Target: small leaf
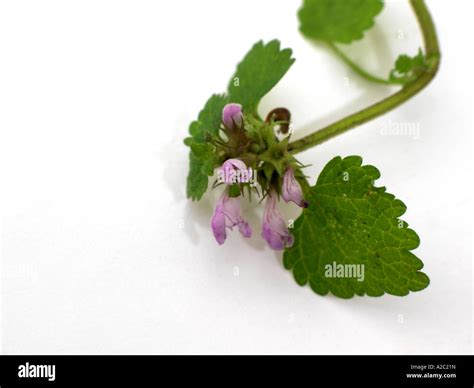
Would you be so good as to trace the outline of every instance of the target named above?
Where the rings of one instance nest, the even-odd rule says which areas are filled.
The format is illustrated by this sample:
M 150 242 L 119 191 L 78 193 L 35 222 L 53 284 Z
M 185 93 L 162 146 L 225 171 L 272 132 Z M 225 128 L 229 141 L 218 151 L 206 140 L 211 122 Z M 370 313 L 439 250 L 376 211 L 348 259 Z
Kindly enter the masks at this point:
M 195 142 L 190 145 L 191 151 L 197 158 L 201 160 L 205 160 L 207 159 L 209 155 L 213 153 L 214 148 L 211 144 L 207 143 L 197 143 Z
M 363 165 L 360 156 L 352 156 L 344 159 L 337 157 L 330 161 L 323 170 L 319 177 L 316 185 L 308 190 L 307 197 L 310 205 L 295 222 L 294 232 L 295 245 L 284 252 L 284 264 L 287 269 L 292 270 L 297 283 L 301 285 L 309 284 L 316 294 L 325 295 L 329 292 L 341 298 L 350 298 L 356 295 L 380 296 L 386 293 L 399 296 L 407 295 L 411 291 L 418 291 L 427 287 L 430 279 L 421 271 L 423 264 L 411 251 L 419 246 L 419 237 L 405 222 L 399 219 L 406 211 L 405 205 L 382 187 L 375 187 L 373 182 L 381 176 L 376 167 Z M 343 275 L 354 275 L 357 270 L 364 276 L 338 276 L 333 269 L 341 270 Z
M 261 41 L 257 42 L 247 54 L 237 67 L 237 71 L 231 79 L 228 87 L 228 91 L 230 102 L 240 103 L 245 111 L 249 113 L 256 113 L 257 107 L 260 101 L 280 80 L 286 73 L 294 62 L 291 49 L 280 49 L 280 42 L 277 40 L 273 40 L 266 44 Z
M 391 71 L 389 76 L 391 81 L 398 83 L 405 84 L 414 80 L 423 72 L 427 69 L 427 63 L 425 57 L 420 47 L 417 55 L 412 57 L 404 54 L 399 56 L 396 61 L 394 69 Z
M 222 116 L 222 111 L 224 107 L 228 102 L 227 96 L 220 94 L 216 94 L 211 96 L 200 113 L 199 112 L 198 120 L 192 123 L 190 127 L 190 133 L 192 137 L 201 142 L 205 142 L 204 135 L 207 133 L 213 136 L 217 136 L 220 128 Z
M 191 148 L 189 160 L 190 166 L 187 181 L 187 197 L 196 200 L 200 200 L 207 189 L 208 185 L 208 176 L 212 175 L 214 168 L 218 165 L 219 160 L 215 153 L 213 148 L 207 141 L 206 136 L 216 137 L 218 133 L 221 123 L 222 110 L 228 101 L 226 96 L 222 95 L 213 95 L 209 99 L 200 113 L 199 112 L 198 120 L 191 123 L 189 130 L 191 137 L 186 138 L 184 142 Z
M 203 167 L 203 162 L 195 157 L 193 153 L 190 152 L 189 161 L 189 171 L 187 179 L 187 197 L 193 200 L 200 200 L 206 191 L 208 186 L 208 176 L 201 171 Z
M 301 31 L 306 37 L 318 40 L 329 42 L 350 43 L 356 40 L 363 38 L 364 31 L 372 27 L 374 23 L 374 19 L 382 10 L 384 5 L 382 0 L 305 0 L 302 7 L 299 12 L 300 26 Z

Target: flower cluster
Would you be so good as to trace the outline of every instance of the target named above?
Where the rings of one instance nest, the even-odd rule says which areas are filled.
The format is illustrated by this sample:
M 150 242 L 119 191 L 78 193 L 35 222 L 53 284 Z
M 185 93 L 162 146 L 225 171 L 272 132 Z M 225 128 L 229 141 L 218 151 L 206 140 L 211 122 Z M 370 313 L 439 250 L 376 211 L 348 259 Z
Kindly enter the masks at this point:
M 280 196 L 287 202 L 293 202 L 300 207 L 304 208 L 308 206 L 308 202 L 304 199 L 303 190 L 295 175 L 298 168 L 292 159 L 284 159 L 283 162 L 279 161 L 272 163 L 278 166 L 282 164 L 283 168 L 274 168 L 281 171 L 281 178 L 278 173 L 274 176 L 272 171 L 269 178 L 263 172 L 259 183 L 266 185 L 262 188 L 265 193 L 266 201 L 262 226 L 262 236 L 273 250 L 282 250 L 293 245 L 293 237 L 289 231 L 288 227 L 277 207 L 277 203 Z M 240 201 L 241 188 L 239 186 L 237 193 L 231 189 L 235 187 L 235 180 L 230 181 L 224 181 L 226 187 L 217 204 L 211 223 L 213 233 L 218 243 L 223 245 L 227 236 L 227 231 L 237 227 L 244 238 L 251 237 L 252 229 L 242 216 Z M 244 131 L 244 118 L 240 104 L 229 104 L 224 107 L 222 114 L 222 122 L 225 130 L 230 131 Z M 248 171 L 252 171 L 252 167 L 248 168 L 244 161 L 245 155 L 241 158 L 237 157 L 226 159 L 219 170 L 222 176 L 248 176 Z M 263 152 L 260 161 L 256 158 L 257 162 L 264 163 L 268 160 Z M 271 139 L 264 144 L 276 142 L 276 139 Z M 246 183 L 245 179 L 240 183 Z

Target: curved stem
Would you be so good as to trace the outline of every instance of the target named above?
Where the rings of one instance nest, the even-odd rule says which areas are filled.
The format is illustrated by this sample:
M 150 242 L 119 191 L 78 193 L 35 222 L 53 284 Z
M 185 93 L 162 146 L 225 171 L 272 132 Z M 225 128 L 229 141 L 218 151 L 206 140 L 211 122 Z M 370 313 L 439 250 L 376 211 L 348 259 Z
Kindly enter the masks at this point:
M 328 44 L 331 48 L 339 57 L 341 59 L 355 72 L 362 77 L 372 82 L 389 85 L 394 84 L 390 81 L 385 79 L 380 78 L 369 73 L 354 62 L 340 49 L 332 42 L 328 42 Z
M 392 110 L 408 100 L 427 86 L 435 76 L 439 68 L 440 60 L 440 54 L 438 41 L 435 28 L 430 14 L 423 0 L 410 0 L 411 5 L 419 23 L 423 37 L 426 57 L 428 66 L 426 70 L 420 74 L 418 78 L 407 84 L 398 92 L 383 100 L 375 104 L 342 119 L 320 130 L 293 142 L 289 144 L 288 149 L 291 153 L 295 154 L 322 143 L 357 126 L 367 122 Z

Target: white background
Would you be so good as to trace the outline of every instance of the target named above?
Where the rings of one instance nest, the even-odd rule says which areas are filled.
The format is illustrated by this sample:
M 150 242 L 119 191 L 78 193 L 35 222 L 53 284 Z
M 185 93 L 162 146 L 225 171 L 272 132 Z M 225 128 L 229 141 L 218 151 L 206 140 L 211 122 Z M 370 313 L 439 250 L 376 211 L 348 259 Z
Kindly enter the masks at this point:
M 284 46 L 293 48 L 297 61 L 283 80 L 260 104 L 262 114 L 281 104 L 292 111 L 297 138 L 382 98 L 394 90 L 358 79 L 324 47 L 314 46 L 299 36 L 296 16 L 298 1 L 81 1 L 3 1 L 0 6 L 0 161 L 2 173 L 2 347 L 5 354 L 38 353 L 82 354 L 167 353 L 461 354 L 472 353 L 472 266 L 471 262 L 472 192 L 471 142 L 472 120 L 472 5 L 467 1 L 427 1 L 437 25 L 444 56 L 441 71 L 431 86 L 401 108 L 299 156 L 313 180 L 332 156 L 357 154 L 380 169 L 383 177 L 377 182 L 408 204 L 405 218 L 423 241 L 415 253 L 423 260 L 432 284 L 425 290 L 406 297 L 356 298 L 349 300 L 317 296 L 307 287 L 298 287 L 289 272 L 282 267 L 281 256 L 269 250 L 260 237 L 261 209 L 253 203 L 245 210 L 255 232 L 251 241 L 244 241 L 236 232 L 219 248 L 208 226 L 218 192 L 209 193 L 199 204 L 185 200 L 188 150 L 181 144 L 189 125 L 211 93 L 224 91 L 235 66 L 255 41 L 279 38 Z M 415 53 L 421 42 L 416 22 L 406 1 L 389 2 L 365 41 L 345 50 L 357 61 L 381 76 L 386 74 L 400 52 Z M 417 125 L 419 136 L 387 135 L 384 130 L 403 123 Z M 298 210 L 289 205 L 284 209 L 286 216 L 297 216 Z

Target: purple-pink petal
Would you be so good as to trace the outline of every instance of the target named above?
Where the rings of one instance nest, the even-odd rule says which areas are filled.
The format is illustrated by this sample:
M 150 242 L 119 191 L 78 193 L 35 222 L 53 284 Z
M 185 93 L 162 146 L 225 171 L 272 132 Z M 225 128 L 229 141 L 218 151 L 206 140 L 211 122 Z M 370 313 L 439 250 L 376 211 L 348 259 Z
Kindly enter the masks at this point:
M 276 192 L 271 191 L 268 196 L 265 208 L 263 219 L 262 237 L 266 240 L 270 247 L 275 250 L 282 250 L 293 245 L 294 239 L 289 230 L 284 220 L 276 206 L 277 200 Z
M 211 225 L 215 238 L 219 244 L 220 245 L 221 245 L 225 242 L 226 238 L 225 215 L 222 210 L 219 206 L 216 209 L 211 221 Z
M 238 198 L 229 197 L 228 193 L 224 192 L 217 204 L 214 214 L 211 221 L 211 226 L 215 237 L 218 243 L 221 245 L 225 242 L 227 236 L 226 229 L 232 230 L 236 225 L 243 237 L 247 238 L 251 237 L 252 230 L 246 221 L 241 217 L 240 199 Z
M 248 168 L 247 167 L 244 162 L 238 159 L 227 159 L 223 164 L 221 168 L 225 170 L 226 169 L 236 169 L 245 170 Z
M 282 192 L 282 196 L 285 201 L 288 202 L 292 201 L 299 206 L 304 208 L 308 207 L 308 202 L 304 199 L 302 190 L 301 186 L 295 177 L 293 168 L 289 167 L 286 171 L 283 176 Z
M 244 162 L 238 159 L 227 159 L 219 169 L 219 171 L 222 181 L 227 184 L 242 183 L 246 182 L 250 179 L 252 174 L 252 170 L 247 168 Z
M 223 109 L 222 116 L 222 120 L 224 124 L 227 128 L 232 129 L 236 127 L 238 128 L 242 127 L 242 105 L 234 103 L 231 103 L 226 105 Z

